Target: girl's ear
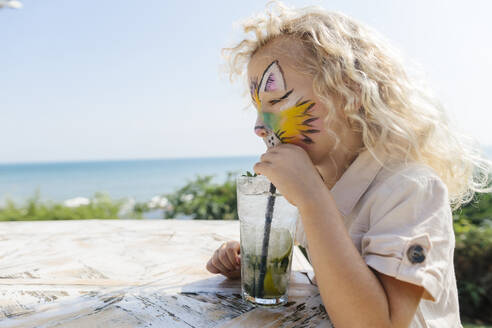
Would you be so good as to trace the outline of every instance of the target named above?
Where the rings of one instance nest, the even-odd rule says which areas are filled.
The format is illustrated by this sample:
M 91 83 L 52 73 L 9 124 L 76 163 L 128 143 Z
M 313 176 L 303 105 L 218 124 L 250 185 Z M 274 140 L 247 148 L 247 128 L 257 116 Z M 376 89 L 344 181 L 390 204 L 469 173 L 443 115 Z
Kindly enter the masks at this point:
M 259 93 L 265 92 L 282 91 L 286 91 L 286 85 L 284 77 L 283 72 L 277 60 L 275 60 L 267 67 L 262 76 L 260 82 L 259 89 Z

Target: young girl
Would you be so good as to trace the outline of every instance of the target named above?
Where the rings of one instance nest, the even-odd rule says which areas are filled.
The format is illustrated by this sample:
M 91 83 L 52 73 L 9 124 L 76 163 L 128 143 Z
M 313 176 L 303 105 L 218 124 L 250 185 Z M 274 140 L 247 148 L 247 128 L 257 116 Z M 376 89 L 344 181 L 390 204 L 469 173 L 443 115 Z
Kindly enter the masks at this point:
M 312 8 L 294 10 L 277 3 L 276 9 L 251 19 L 244 24 L 244 32 L 254 32 L 254 38 L 244 40 L 234 47 L 225 50 L 230 54 L 231 74 L 242 74 L 245 66 L 253 103 L 259 113 L 254 131 L 271 146 L 254 167 L 255 172 L 266 176 L 288 200 L 298 208 L 300 214 L 297 241 L 307 248 L 325 307 L 335 327 L 461 327 L 453 262 L 453 253 L 455 244 L 450 204 L 456 208 L 470 200 L 474 192 L 487 190 L 489 166 L 450 129 L 438 103 L 408 75 L 396 52 L 372 30 L 343 15 Z M 231 241 L 219 247 L 207 264 L 207 270 L 232 278 L 239 276 L 239 242 Z

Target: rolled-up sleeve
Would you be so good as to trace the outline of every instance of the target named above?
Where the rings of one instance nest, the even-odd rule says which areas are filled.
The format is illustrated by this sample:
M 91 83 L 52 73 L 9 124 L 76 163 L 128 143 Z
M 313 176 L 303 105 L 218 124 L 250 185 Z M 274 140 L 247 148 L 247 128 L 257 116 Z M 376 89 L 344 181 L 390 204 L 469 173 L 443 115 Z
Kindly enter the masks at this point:
M 367 265 L 377 271 L 403 281 L 420 286 L 425 289 L 424 298 L 433 301 L 438 301 L 442 292 L 449 261 L 452 261 L 452 254 L 454 247 L 454 235 L 452 225 L 452 218 L 446 186 L 439 178 L 425 176 L 420 178 L 393 179 L 381 186 L 378 191 L 366 204 L 370 209 L 369 229 L 363 236 L 361 240 L 361 253 Z

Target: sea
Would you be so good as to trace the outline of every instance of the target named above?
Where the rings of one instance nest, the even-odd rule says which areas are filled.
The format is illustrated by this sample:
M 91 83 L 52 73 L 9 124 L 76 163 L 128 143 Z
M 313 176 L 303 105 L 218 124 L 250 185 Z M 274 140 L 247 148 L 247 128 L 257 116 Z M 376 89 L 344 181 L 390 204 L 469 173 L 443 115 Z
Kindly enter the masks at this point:
M 36 163 L 0 164 L 0 206 L 4 205 L 7 198 L 19 204 L 38 194 L 41 201 L 61 202 L 78 197 L 91 198 L 98 192 L 104 192 L 114 200 L 127 199 L 137 202 L 147 202 L 156 196 L 161 196 L 174 191 L 199 176 L 214 175 L 213 181 L 219 183 L 225 181 L 228 172 L 235 174 L 241 174 L 247 171 L 253 171 L 253 165 L 259 160 L 259 156 L 246 156 L 242 157 L 187 158 L 175 159 L 149 159 L 92 161 Z M 485 156 L 492 160 L 492 146 L 485 147 Z
M 238 175 L 251 170 L 253 166 L 258 160 L 259 156 L 248 156 L 246 157 L 197 158 L 169 159 L 123 160 L 69 162 L 38 163 L 0 164 L 0 205 L 4 204 L 8 198 L 16 203 L 22 204 L 28 199 L 38 194 L 41 201 L 61 202 L 78 197 L 91 198 L 96 192 L 103 192 L 107 194 L 113 199 L 132 199 L 137 202 L 147 202 L 155 196 L 161 196 L 174 191 L 199 176 L 213 175 L 213 182 L 221 183 L 225 181 L 228 172 Z

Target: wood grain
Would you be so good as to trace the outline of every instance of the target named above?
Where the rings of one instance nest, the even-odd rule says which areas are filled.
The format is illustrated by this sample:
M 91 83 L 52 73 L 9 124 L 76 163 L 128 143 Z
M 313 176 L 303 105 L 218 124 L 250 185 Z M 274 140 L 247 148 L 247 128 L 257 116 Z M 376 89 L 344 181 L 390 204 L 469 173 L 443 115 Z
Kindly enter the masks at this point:
M 275 309 L 256 308 L 241 299 L 240 281 L 227 279 L 222 276 L 210 274 L 205 268 L 205 264 L 216 248 L 226 240 L 239 240 L 239 226 L 237 221 L 121 220 L 85 220 L 73 221 L 0 222 L 0 327 L 190 327 L 332 327 L 323 308 L 317 287 L 311 284 L 312 269 L 296 246 L 294 252 L 288 305 Z

